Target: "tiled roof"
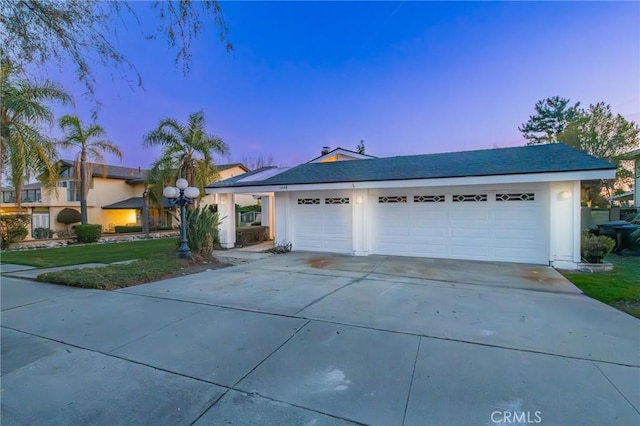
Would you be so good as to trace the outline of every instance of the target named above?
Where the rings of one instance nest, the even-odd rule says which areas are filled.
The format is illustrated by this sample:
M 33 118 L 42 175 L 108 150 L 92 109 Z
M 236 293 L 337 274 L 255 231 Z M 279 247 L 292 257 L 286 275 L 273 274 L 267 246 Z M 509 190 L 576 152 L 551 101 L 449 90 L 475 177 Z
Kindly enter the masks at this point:
M 425 179 L 543 173 L 616 169 L 615 165 L 560 143 L 553 144 L 446 153 L 378 158 L 350 161 L 322 163 L 305 163 L 276 175 L 260 181 L 252 181 L 226 180 L 209 185 L 210 188 L 279 185 L 350 182 Z

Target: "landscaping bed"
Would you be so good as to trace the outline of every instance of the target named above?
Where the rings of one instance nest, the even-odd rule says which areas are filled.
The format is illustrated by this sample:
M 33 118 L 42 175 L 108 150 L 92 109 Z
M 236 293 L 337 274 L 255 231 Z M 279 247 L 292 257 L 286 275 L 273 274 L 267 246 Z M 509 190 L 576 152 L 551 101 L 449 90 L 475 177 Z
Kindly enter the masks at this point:
M 164 279 L 191 274 L 222 268 L 227 266 L 214 260 L 206 261 L 200 259 L 186 260 L 178 258 L 174 252 L 174 256 L 159 255 L 137 260 L 127 264 L 111 265 L 103 267 L 60 271 L 41 274 L 37 277 L 38 281 L 84 288 L 111 290 L 128 287 Z

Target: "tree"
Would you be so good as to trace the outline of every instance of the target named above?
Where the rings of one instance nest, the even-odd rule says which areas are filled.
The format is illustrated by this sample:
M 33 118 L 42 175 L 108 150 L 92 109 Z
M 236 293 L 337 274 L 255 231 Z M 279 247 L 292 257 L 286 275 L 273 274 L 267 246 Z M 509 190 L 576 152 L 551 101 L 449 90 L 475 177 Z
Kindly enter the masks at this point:
M 611 110 L 610 105 L 601 102 L 590 105 L 587 110 L 579 110 L 573 120 L 569 122 L 564 131 L 559 134 L 558 138 L 567 144 L 595 156 L 606 160 L 620 166 L 620 156 L 638 147 L 639 143 L 640 128 L 635 122 L 627 120 L 619 114 L 615 115 Z M 607 196 L 612 196 L 616 186 L 630 180 L 633 172 L 623 167 L 618 167 L 615 180 L 603 182 L 587 193 L 588 200 L 593 200 L 597 196 L 593 192 L 600 192 L 601 187 L 607 191 Z
M 16 194 L 16 202 L 20 207 L 22 186 L 33 176 L 37 177 L 45 187 L 55 187 L 57 177 L 55 142 L 43 133 L 43 125 L 53 126 L 53 113 L 48 103 L 68 104 L 72 102 L 70 96 L 58 85 L 49 81 L 35 83 L 18 77 L 19 69 L 7 60 L 3 60 L 0 65 L 0 173 L 5 174 L 10 178 Z
M 521 125 L 518 129 L 528 141 L 527 145 L 558 142 L 558 135 L 564 131 L 569 123 L 578 115 L 580 102 L 569 107 L 570 100 L 556 96 L 538 101 L 534 107 L 536 114 L 529 117 L 529 120 Z
M 252 156 L 246 155 L 242 157 L 242 164 L 250 170 L 256 170 L 264 167 L 275 166 L 273 156 L 269 155 L 270 156 L 259 155 L 254 157 Z
M 111 40 L 117 40 L 118 24 L 125 25 L 124 19 L 128 14 L 140 25 L 140 21 L 128 1 L 99 2 L 95 1 L 22 0 L 0 0 L 0 33 L 2 40 L 0 47 L 0 57 L 9 59 L 19 66 L 33 65 L 38 68 L 48 63 L 54 63 L 61 67 L 67 65 L 69 60 L 75 67 L 75 73 L 90 95 L 94 96 L 95 82 L 92 60 L 97 60 L 101 66 L 111 66 L 126 76 L 128 72 L 135 72 L 140 85 L 140 78 L 132 62 L 122 55 Z M 220 41 L 226 42 L 227 52 L 233 48 L 227 40 L 227 29 L 219 3 L 215 0 L 193 1 L 185 0 L 152 1 L 149 6 L 157 12 L 159 27 L 155 33 L 146 36 L 150 39 L 163 37 L 171 48 L 176 50 L 175 64 L 182 64 L 183 70 L 187 74 L 191 61 L 191 43 L 202 31 L 204 24 L 202 18 L 208 16 L 218 28 Z
M 365 149 L 364 140 L 361 140 L 357 146 L 356 150 L 358 154 L 365 154 Z
M 190 185 L 199 188 L 201 197 L 204 193 L 204 186 L 217 178 L 217 171 L 213 158 L 213 154 L 224 155 L 228 154 L 228 147 L 222 139 L 207 132 L 205 128 L 205 114 L 201 111 L 190 115 L 187 122 L 183 124 L 172 118 L 166 118 L 161 121 L 156 128 L 147 134 L 144 141 L 144 146 L 162 146 L 162 152 L 161 157 L 153 163 L 147 179 L 149 186 L 150 195 L 155 202 L 159 202 L 164 187 L 168 185 L 174 185 L 176 180 L 181 177 L 187 179 Z
M 95 123 L 84 127 L 77 116 L 70 115 L 66 115 L 60 118 L 59 124 L 65 135 L 60 144 L 63 148 L 78 148 L 75 165 L 77 187 L 79 188 L 79 193 L 81 212 L 81 221 L 83 225 L 88 223 L 86 198 L 88 191 L 92 173 L 91 163 L 87 164 L 87 160 L 105 164 L 104 153 L 114 154 L 118 159 L 122 160 L 122 154 L 118 147 L 107 139 L 103 139 L 106 133 L 102 127 Z

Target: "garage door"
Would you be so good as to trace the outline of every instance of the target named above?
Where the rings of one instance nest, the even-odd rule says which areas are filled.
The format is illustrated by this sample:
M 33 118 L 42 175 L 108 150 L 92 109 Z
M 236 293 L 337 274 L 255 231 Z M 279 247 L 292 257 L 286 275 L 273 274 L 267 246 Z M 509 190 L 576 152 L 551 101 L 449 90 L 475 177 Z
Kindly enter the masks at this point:
M 548 264 L 547 189 L 539 186 L 519 186 L 521 187 L 483 188 L 467 187 L 443 189 L 410 189 L 399 191 L 375 191 L 372 198 L 373 252 L 379 254 L 514 262 Z
M 292 194 L 293 208 L 293 231 L 294 237 L 293 246 L 294 250 L 302 250 L 344 253 L 352 253 L 352 209 L 350 195 L 343 191 L 317 191 L 313 192 Z

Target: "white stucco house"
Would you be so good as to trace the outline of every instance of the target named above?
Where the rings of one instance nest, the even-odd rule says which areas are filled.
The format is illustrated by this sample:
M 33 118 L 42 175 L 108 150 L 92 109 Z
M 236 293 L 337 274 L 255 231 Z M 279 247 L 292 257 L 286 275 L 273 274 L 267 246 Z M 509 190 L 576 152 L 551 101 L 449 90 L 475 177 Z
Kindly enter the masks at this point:
M 615 177 L 616 166 L 562 144 L 542 145 L 448 153 L 377 158 L 342 149 L 327 152 L 305 164 L 290 168 L 268 167 L 209 185 L 206 190 L 217 196 L 223 221 L 220 228 L 220 238 L 224 247 L 233 247 L 235 242 L 234 197 L 239 194 L 263 195 L 263 224 L 269 225 L 276 243 L 291 242 L 293 250 L 343 253 L 361 256 L 374 254 L 527 263 L 574 269 L 580 260 L 580 184 L 582 180 L 606 179 Z

